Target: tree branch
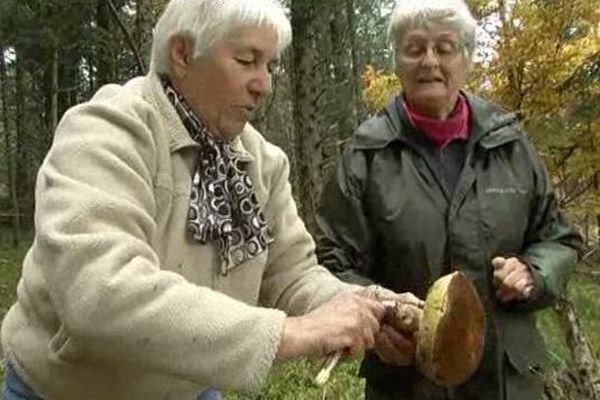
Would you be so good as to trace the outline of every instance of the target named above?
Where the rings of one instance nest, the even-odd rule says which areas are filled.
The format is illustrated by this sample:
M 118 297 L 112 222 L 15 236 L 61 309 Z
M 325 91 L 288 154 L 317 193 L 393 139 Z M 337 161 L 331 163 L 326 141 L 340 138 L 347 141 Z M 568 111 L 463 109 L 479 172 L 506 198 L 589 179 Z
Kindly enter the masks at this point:
M 119 17 L 118 12 L 112 0 L 106 0 L 112 15 L 124 34 L 127 42 L 134 54 L 139 72 L 143 75 L 146 73 L 146 69 L 144 61 L 135 43 L 131 34 Z

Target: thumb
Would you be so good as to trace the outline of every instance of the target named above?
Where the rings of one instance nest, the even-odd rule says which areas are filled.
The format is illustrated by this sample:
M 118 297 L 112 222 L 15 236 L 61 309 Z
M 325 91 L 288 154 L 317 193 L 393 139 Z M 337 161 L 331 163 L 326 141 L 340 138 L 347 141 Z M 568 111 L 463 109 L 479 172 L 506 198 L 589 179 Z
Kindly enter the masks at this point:
M 499 269 L 503 267 L 507 260 L 506 258 L 502 257 L 496 257 L 492 259 L 492 265 L 494 269 Z

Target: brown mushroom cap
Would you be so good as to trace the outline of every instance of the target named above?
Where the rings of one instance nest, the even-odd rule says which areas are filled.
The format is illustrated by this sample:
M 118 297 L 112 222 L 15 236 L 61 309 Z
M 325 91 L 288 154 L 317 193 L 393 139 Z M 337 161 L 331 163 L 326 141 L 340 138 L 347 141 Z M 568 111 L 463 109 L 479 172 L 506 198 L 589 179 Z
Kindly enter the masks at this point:
M 416 363 L 419 370 L 426 376 L 437 384 L 448 387 L 458 386 L 468 380 L 479 366 L 482 357 L 485 331 L 485 316 L 483 307 L 474 286 L 464 273 L 458 271 L 438 279 L 429 290 L 417 336 L 417 344 Z

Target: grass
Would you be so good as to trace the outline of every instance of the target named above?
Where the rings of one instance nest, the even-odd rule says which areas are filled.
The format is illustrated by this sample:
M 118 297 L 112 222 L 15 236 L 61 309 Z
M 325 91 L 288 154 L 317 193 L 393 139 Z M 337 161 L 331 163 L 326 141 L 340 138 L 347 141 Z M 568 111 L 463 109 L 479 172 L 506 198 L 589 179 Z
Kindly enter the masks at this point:
M 316 376 L 320 368 L 320 363 L 316 363 L 306 360 L 291 362 L 275 368 L 271 374 L 267 383 L 260 394 L 254 396 L 231 393 L 227 393 L 226 400 L 261 400 L 265 399 L 298 400 L 353 400 L 362 398 L 364 390 L 364 380 L 357 377 L 360 360 L 356 359 L 339 364 L 334 370 L 327 384 L 322 387 L 316 387 L 311 380 Z
M 270 399 L 293 400 L 351 400 L 363 398 L 364 380 L 357 378 L 359 360 L 353 360 L 340 364 L 334 371 L 327 385 L 319 389 L 311 383 L 319 369 L 320 365 L 307 360 L 303 360 L 276 366 L 260 394 L 250 395 L 227 393 L 226 398 L 230 400 L 266 400 Z M 574 302 L 585 333 L 596 355 L 600 354 L 600 286 L 583 275 L 575 275 L 569 286 L 569 298 Z M 21 263 L 29 244 L 23 244 L 15 248 L 0 239 L 0 315 L 2 319 L 16 299 L 16 287 L 21 271 Z M 554 367 L 564 366 L 571 358 L 560 327 L 560 322 L 556 314 L 551 309 L 538 313 L 538 325 L 547 343 L 551 361 Z
M 28 243 L 22 243 L 18 246 L 14 247 L 4 242 L 0 241 L 0 319 L 3 319 L 5 314 L 16 299 L 16 286 L 21 274 L 21 262 L 28 248 Z

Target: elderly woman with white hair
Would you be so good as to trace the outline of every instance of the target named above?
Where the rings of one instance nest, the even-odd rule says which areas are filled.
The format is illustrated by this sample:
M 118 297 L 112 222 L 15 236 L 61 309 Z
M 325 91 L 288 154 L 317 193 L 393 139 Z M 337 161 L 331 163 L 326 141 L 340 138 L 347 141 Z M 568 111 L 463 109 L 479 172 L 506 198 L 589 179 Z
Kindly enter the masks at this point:
M 352 353 L 372 347 L 386 308 L 317 264 L 313 242 L 298 215 L 288 180 L 289 168 L 286 156 L 246 123 L 269 88 L 272 68 L 291 38 L 291 26 L 278 0 L 172 0 L 156 25 L 150 73 L 121 85 L 106 85 L 91 100 L 68 111 L 57 128 L 53 144 L 39 172 L 36 190 L 36 238 L 24 261 L 16 304 L 10 309 L 2 324 L 2 346 L 7 362 L 5 399 L 128 400 L 219 398 L 220 394 L 207 388 L 253 391 L 261 386 L 274 362 L 302 356 L 319 357 L 342 350 Z M 410 296 L 387 292 L 388 296 L 410 301 Z M 421 303 L 413 297 L 415 308 Z
M 409 291 L 423 298 L 432 283 L 440 276 L 459 269 L 472 279 L 483 302 L 487 321 L 483 360 L 475 374 L 464 384 L 451 388 L 438 387 L 414 368 L 414 344 L 411 338 L 387 325 L 383 326 L 373 352 L 366 356 L 360 372 L 367 378 L 366 399 L 389 399 L 532 400 L 541 398 L 542 377 L 546 363 L 543 342 L 536 328 L 532 312 L 548 306 L 562 293 L 577 260 L 582 238 L 558 211 L 549 176 L 514 114 L 463 90 L 474 50 L 476 22 L 462 0 L 398 1 L 389 26 L 389 37 L 394 50 L 396 71 L 402 85 L 402 93 L 394 97 L 386 108 L 361 125 L 346 146 L 334 177 L 324 191 L 318 218 L 317 251 L 320 262 L 346 280 L 380 284 L 394 291 Z

